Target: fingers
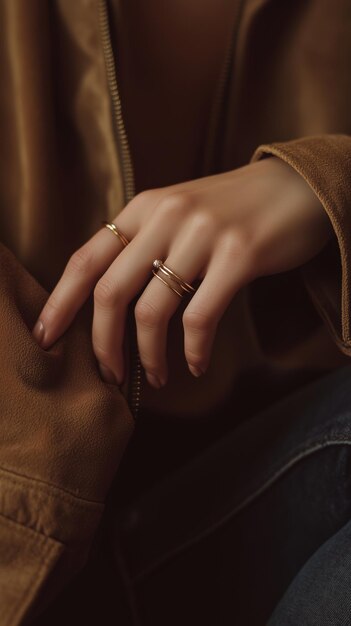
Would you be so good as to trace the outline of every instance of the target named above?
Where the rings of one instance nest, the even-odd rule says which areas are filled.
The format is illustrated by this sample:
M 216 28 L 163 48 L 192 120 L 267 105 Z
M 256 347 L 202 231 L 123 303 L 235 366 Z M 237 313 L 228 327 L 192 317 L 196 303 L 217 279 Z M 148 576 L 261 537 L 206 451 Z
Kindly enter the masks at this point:
M 248 266 L 245 254 L 241 252 L 233 241 L 229 239 L 216 248 L 204 279 L 185 310 L 183 315 L 184 337 L 184 352 L 191 373 L 197 377 L 205 372 L 209 364 L 212 347 L 218 323 L 224 312 L 235 295 L 244 284 L 249 280 L 248 273 Z
M 43 348 L 47 348 L 57 340 L 69 326 L 80 308 L 89 296 L 99 278 L 124 247 L 120 239 L 103 226 L 94 236 L 71 256 L 60 279 L 41 312 L 33 331 L 34 336 Z M 113 222 L 129 240 L 135 234 L 123 226 L 123 220 L 119 219 Z
M 66 265 L 64 272 L 41 312 L 32 332 L 34 336 L 43 348 L 47 348 L 55 342 L 69 326 L 77 313 L 95 287 L 96 283 L 117 256 L 123 249 L 123 243 L 115 234 L 103 226 L 93 237 L 73 254 Z M 137 195 L 123 210 L 113 222 L 129 242 L 136 236 L 143 224 L 148 222 L 154 206 L 165 192 L 161 189 L 142 192 Z
M 93 326 L 93 341 L 94 351 L 100 363 L 111 371 L 119 383 L 123 380 L 123 342 L 127 305 L 149 280 L 137 303 L 135 310 L 138 345 L 141 361 L 150 384 L 157 388 L 165 384 L 167 377 L 166 346 L 169 321 L 181 302 L 179 296 L 155 276 L 149 281 L 155 253 L 154 229 L 150 228 L 148 236 L 139 234 L 115 260 L 95 288 L 95 306 Z M 192 297 L 183 315 L 185 356 L 192 374 L 198 376 L 207 369 L 218 322 L 233 297 L 248 278 L 245 254 L 230 238 L 217 245 L 207 268 L 209 243 L 207 239 L 209 230 L 205 231 L 194 246 L 194 228 L 199 234 L 199 223 L 181 232 L 166 258 L 166 249 L 159 249 L 158 256 L 165 259 L 164 264 L 190 284 L 197 278 L 206 275 L 197 291 Z M 160 277 L 178 290 L 179 286 L 161 273 Z
M 204 279 L 190 301 L 183 314 L 184 336 L 184 349 L 190 372 L 197 377 L 207 370 L 218 322 L 232 299 L 240 288 L 248 279 L 248 269 L 246 255 L 231 237 L 216 247 L 206 271 Z M 138 301 L 135 312 L 137 325 L 137 335 L 140 358 L 150 384 L 157 388 L 163 386 L 167 379 L 166 344 L 169 321 L 179 305 L 181 300 L 178 295 L 155 277 L 149 283 Z M 208 243 L 206 235 L 197 239 L 197 247 L 193 246 L 194 238 L 193 228 L 178 238 L 175 246 L 164 264 L 179 275 L 182 279 L 191 284 L 194 280 L 202 275 L 208 259 Z M 161 278 L 167 282 L 168 278 L 160 273 Z M 172 286 L 180 287 L 172 282 Z
M 100 364 L 111 372 L 118 384 L 122 383 L 124 377 L 123 344 L 126 314 L 128 305 L 149 280 L 155 252 L 155 233 L 153 229 L 144 228 L 116 258 L 97 283 L 94 292 L 94 312 L 92 334 L 92 340 L 94 352 Z M 159 247 L 161 254 L 165 254 L 166 242 L 163 249 L 161 243 Z
M 238 246 L 230 233 L 219 242 L 218 227 L 215 215 L 206 210 L 200 211 L 197 197 L 192 194 L 183 195 L 177 192 L 162 200 L 162 191 L 158 189 L 157 196 L 144 193 L 127 206 L 114 222 L 130 243 L 124 248 L 123 241 L 104 226 L 71 257 L 60 280 L 48 300 L 39 317 L 44 329 L 40 342 L 41 347 L 49 347 L 67 328 L 93 290 L 94 296 L 94 312 L 92 332 L 93 349 L 106 381 L 122 383 L 124 376 L 123 348 L 126 314 L 129 303 L 143 290 L 135 310 L 138 344 L 141 360 L 150 383 L 156 387 L 162 386 L 167 380 L 166 346 L 169 321 L 182 300 L 169 286 L 180 288 L 175 282 L 161 274 L 152 278 L 152 263 L 157 257 L 186 282 L 192 284 L 195 279 L 204 278 L 197 292 L 192 296 L 183 316 L 185 356 L 191 371 L 196 377 L 207 369 L 218 322 L 236 292 L 248 278 L 245 268 L 247 264 L 242 247 Z M 40 328 L 38 323 L 33 332 L 38 335 Z
M 179 284 L 158 270 L 157 274 L 162 280 L 155 275 L 145 289 L 138 301 L 135 310 L 138 344 L 141 363 L 145 369 L 146 377 L 153 386 L 160 387 L 166 383 L 168 374 L 166 357 L 167 347 L 167 335 L 169 320 L 175 312 L 181 301 L 181 297 L 166 285 L 163 280 L 182 294 Z M 190 253 L 186 238 L 180 239 L 180 244 L 167 258 L 164 262 L 165 266 L 174 272 L 187 282 L 191 284 L 200 273 L 206 260 L 206 253 L 205 246 L 200 244 L 198 248 L 192 247 Z M 188 294 L 183 295 L 187 298 Z

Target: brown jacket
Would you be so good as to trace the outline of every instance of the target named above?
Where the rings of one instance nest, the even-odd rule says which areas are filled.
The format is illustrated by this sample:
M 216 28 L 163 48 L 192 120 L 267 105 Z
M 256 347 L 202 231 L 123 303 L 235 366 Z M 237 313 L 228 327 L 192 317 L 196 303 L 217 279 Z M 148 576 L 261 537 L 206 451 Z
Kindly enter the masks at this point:
M 84 563 L 104 506 L 104 500 L 133 427 L 133 380 L 130 374 L 121 392 L 100 380 L 90 342 L 91 301 L 85 306 L 68 332 L 47 352 L 40 350 L 29 332 L 48 294 L 60 276 L 70 255 L 98 229 L 101 219 L 113 219 L 134 191 L 128 177 L 128 156 L 123 148 L 119 97 L 112 90 L 114 79 L 104 0 L 31 0 L 0 0 L 0 123 L 1 151 L 0 184 L 1 201 L 0 290 L 0 626 L 16 626 L 44 607 Z M 273 153 L 288 162 L 304 177 L 318 195 L 332 223 L 336 236 L 317 257 L 295 272 L 259 280 L 242 290 L 234 306 L 241 366 L 236 372 L 238 410 L 251 400 L 241 379 L 261 384 L 262 398 L 252 411 L 276 397 L 279 379 L 289 379 L 285 389 L 344 363 L 351 354 L 350 298 L 351 280 L 351 73 L 351 6 L 348 0 L 310 0 L 303 2 L 268 0 L 245 0 L 235 33 L 223 111 L 203 174 L 225 171 Z M 262 383 L 269 371 L 270 391 Z

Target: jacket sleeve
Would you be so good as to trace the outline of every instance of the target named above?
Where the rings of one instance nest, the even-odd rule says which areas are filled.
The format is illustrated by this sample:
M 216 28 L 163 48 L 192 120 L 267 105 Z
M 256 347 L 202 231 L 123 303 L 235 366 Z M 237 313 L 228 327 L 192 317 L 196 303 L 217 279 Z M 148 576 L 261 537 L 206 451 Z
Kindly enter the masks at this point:
M 326 324 L 340 350 L 346 354 L 351 355 L 351 225 L 351 137 L 343 134 L 309 136 L 284 142 L 260 145 L 253 154 L 251 162 L 273 155 L 282 159 L 303 176 L 319 198 L 331 222 L 335 235 L 332 239 L 318 255 L 300 267 L 301 276 L 316 308 Z
M 30 623 L 84 565 L 104 508 L 104 500 L 128 440 L 133 430 L 133 420 L 124 398 L 117 387 L 104 383 L 99 376 L 90 341 L 91 308 L 83 308 L 70 328 L 50 349 L 43 351 L 32 337 L 31 330 L 48 295 L 6 247 L 0 244 L 0 626 L 13 626 Z

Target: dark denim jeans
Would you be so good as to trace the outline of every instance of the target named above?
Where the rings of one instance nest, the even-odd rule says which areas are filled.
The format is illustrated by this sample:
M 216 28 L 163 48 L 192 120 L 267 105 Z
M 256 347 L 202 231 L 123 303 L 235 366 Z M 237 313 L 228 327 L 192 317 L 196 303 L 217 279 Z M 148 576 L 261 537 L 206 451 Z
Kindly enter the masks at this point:
M 212 445 L 153 486 L 142 490 L 121 511 L 121 502 L 110 510 L 89 564 L 38 623 L 42 626 L 89 624 L 128 626 L 345 626 L 351 623 L 351 364 L 313 381 L 256 415 L 244 421 Z M 142 482 L 147 459 L 136 465 L 136 482 Z
M 239 426 L 181 469 L 142 495 L 120 515 L 118 533 L 115 528 L 115 551 L 123 568 L 135 623 L 150 626 L 166 625 L 237 626 L 330 626 L 351 624 L 351 383 L 351 364 L 324 376 L 293 393 Z

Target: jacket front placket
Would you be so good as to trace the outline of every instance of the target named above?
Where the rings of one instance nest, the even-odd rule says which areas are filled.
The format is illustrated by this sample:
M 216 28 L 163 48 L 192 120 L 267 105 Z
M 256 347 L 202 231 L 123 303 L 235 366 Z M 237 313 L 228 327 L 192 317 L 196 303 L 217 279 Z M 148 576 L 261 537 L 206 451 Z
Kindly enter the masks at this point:
M 99 27 L 106 70 L 106 74 L 110 95 L 112 108 L 114 133 L 122 175 L 124 198 L 124 206 L 135 197 L 135 179 L 131 153 L 125 125 L 123 117 L 121 100 L 117 77 L 115 57 L 112 44 L 107 0 L 99 0 Z M 128 333 L 126 339 L 127 364 L 125 382 L 121 389 L 126 396 L 134 419 L 137 419 L 140 407 L 142 381 L 141 376 L 141 363 L 137 344 L 135 323 L 132 311 L 133 303 L 131 303 L 128 315 L 127 325 Z

